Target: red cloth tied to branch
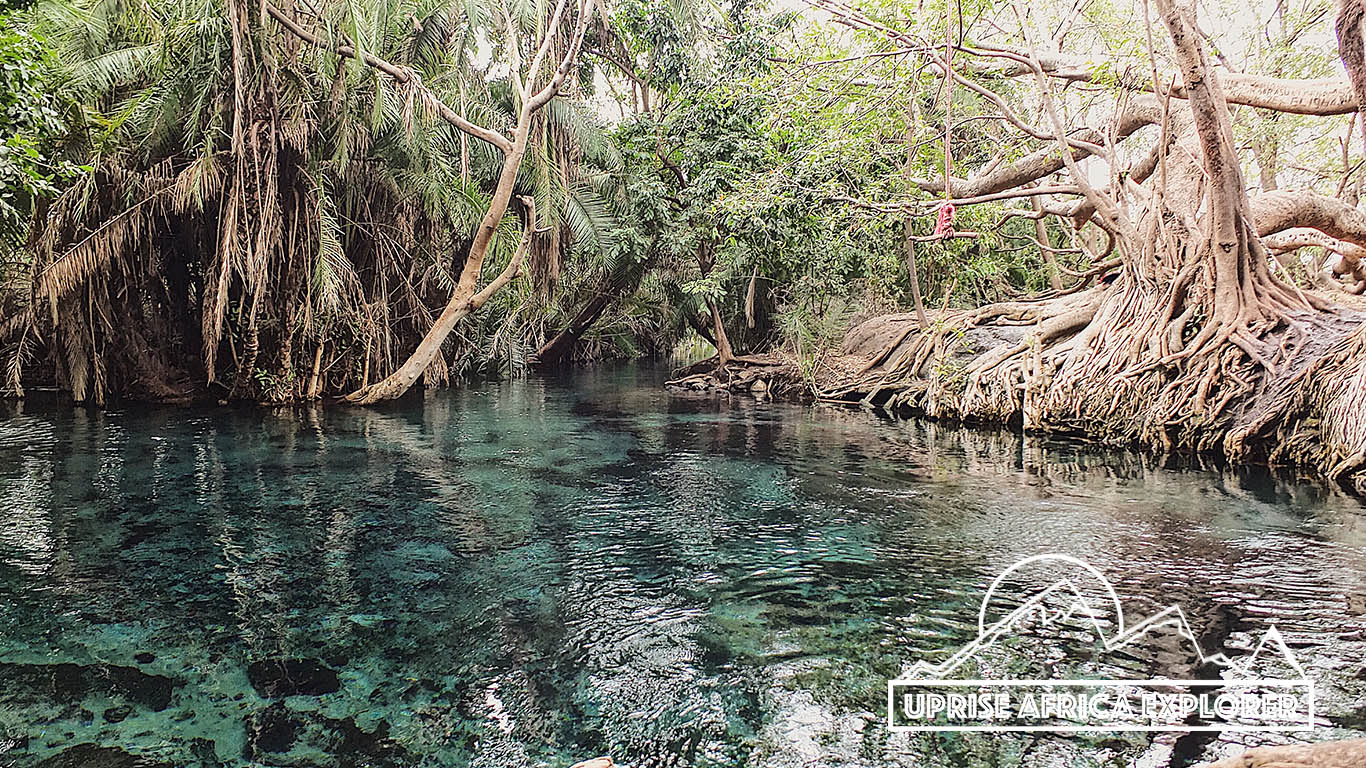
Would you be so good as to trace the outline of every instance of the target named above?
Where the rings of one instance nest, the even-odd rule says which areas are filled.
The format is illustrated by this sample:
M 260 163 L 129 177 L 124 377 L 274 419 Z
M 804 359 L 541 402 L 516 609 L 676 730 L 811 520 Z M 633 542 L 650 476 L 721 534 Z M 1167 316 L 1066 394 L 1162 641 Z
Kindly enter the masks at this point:
M 955 212 L 955 208 L 953 204 L 945 202 L 939 209 L 934 234 L 935 237 L 949 237 L 953 235 L 954 231 L 953 225 Z

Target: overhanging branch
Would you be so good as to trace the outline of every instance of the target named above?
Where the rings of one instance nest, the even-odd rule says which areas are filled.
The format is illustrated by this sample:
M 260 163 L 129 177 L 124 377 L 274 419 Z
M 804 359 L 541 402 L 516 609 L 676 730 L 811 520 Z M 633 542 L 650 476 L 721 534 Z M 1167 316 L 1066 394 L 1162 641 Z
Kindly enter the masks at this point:
M 271 4 L 265 4 L 266 12 L 292 34 L 313 46 L 333 52 L 344 57 L 358 60 L 384 73 L 397 82 L 419 88 L 424 98 L 445 121 L 469 135 L 492 144 L 506 154 L 512 150 L 512 140 L 498 131 L 475 124 L 451 108 L 425 86 L 413 70 L 391 63 L 368 52 L 358 52 L 353 46 L 331 43 L 307 30 Z

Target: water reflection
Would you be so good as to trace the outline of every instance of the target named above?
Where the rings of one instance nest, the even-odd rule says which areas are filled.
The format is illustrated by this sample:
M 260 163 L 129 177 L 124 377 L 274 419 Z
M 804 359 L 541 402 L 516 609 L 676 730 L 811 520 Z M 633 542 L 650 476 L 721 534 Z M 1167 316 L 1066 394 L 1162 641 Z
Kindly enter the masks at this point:
M 0 432 L 0 729 L 20 766 L 116 759 L 116 748 L 167 765 L 561 765 L 604 752 L 629 765 L 1169 765 L 1219 753 L 1229 745 L 1177 738 L 893 737 L 882 726 L 885 681 L 915 660 L 943 658 L 974 636 L 980 593 L 999 571 L 1022 556 L 1057 550 L 1086 558 L 1108 574 L 1136 617 L 1180 601 L 1209 648 L 1280 625 L 1320 688 L 1325 738 L 1366 727 L 1366 527 L 1360 503 L 1318 486 L 1282 484 L 1257 474 L 1178 468 L 1139 454 L 1100 452 L 1064 442 L 882 419 L 855 411 L 668 396 L 654 371 L 592 371 L 561 382 L 513 382 L 429 395 L 384 408 L 73 409 L 45 403 L 10 404 Z

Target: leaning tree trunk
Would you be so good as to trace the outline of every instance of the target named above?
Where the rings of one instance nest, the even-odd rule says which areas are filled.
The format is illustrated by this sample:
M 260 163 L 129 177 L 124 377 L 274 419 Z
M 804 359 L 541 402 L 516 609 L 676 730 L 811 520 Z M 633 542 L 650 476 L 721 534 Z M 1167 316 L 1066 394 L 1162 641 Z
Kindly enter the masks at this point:
M 534 368 L 552 368 L 568 360 L 585 333 L 599 320 L 610 306 L 637 286 L 646 265 L 647 260 L 623 262 L 611 270 L 604 284 L 580 310 L 566 327 L 557 333 L 532 355 L 529 362 Z
M 534 353 L 528 361 L 532 366 L 538 368 L 552 368 L 563 364 L 571 355 L 585 332 L 597 322 L 616 297 L 612 293 L 605 291 L 596 295 L 586 303 L 566 327 L 557 333 Z
M 400 397 L 438 357 L 442 346 L 457 322 L 482 306 L 484 302 L 520 272 L 521 261 L 535 227 L 534 208 L 527 197 L 528 219 L 518 251 L 508 268 L 483 289 L 475 293 L 490 243 L 508 206 L 527 145 L 533 117 L 558 94 L 573 68 L 596 5 L 596 0 L 579 0 L 578 16 L 564 54 L 549 82 L 537 90 L 537 79 L 559 33 L 568 1 L 559 0 L 523 81 L 515 52 L 519 44 L 510 25 L 508 47 L 514 51 L 511 77 L 521 107 L 512 140 L 494 130 L 473 124 L 450 108 L 429 91 L 421 92 L 443 118 L 465 133 L 489 142 L 503 151 L 504 160 L 495 191 L 473 239 L 453 295 L 412 354 L 397 369 L 383 379 L 349 394 L 345 400 L 359 404 L 370 404 Z M 421 88 L 410 70 L 347 47 L 333 47 L 339 53 L 361 59 L 399 81 Z M 317 45 L 325 44 L 273 8 L 268 9 L 272 16 L 294 34 Z
M 717 367 L 723 368 L 735 360 L 736 356 L 717 305 L 713 299 L 706 300 L 712 322 L 712 330 L 717 356 Z
M 507 209 L 527 142 L 527 120 L 518 128 L 512 149 L 507 153 L 495 192 L 472 241 L 454 292 L 447 304 L 412 354 L 390 375 L 347 396 L 347 401 L 359 404 L 371 404 L 403 395 L 439 355 L 442 346 L 456 324 L 481 306 L 483 302 L 474 301 L 483 267 L 493 236 Z M 515 270 L 510 274 L 506 272 L 494 281 L 499 288 L 517 275 Z M 534 216 L 529 218 L 524 233 L 524 241 L 534 229 Z

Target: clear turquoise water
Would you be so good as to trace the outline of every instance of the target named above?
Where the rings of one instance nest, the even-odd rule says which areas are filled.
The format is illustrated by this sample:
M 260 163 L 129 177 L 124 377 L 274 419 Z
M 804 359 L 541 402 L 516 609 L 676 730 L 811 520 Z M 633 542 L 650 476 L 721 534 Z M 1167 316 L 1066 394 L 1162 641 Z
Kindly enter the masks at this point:
M 1321 740 L 1366 729 L 1366 513 L 1356 499 L 1246 473 L 1167 468 L 1135 454 L 1099 452 L 1069 443 L 887 420 L 856 411 L 668 395 L 652 369 L 591 371 L 563 381 L 491 384 L 429 395 L 381 408 L 112 408 L 101 413 L 38 401 L 1 406 L 0 428 L 0 765 L 165 765 L 186 766 L 562 766 L 603 753 L 628 766 L 1130 765 L 1178 765 L 1234 747 L 1228 740 L 889 736 L 883 725 L 886 680 L 919 658 L 941 658 L 974 636 L 981 591 L 1006 564 L 1038 552 L 1070 552 L 1103 568 L 1136 616 L 1180 600 L 1207 644 L 1228 643 L 1277 623 L 1320 688 Z

